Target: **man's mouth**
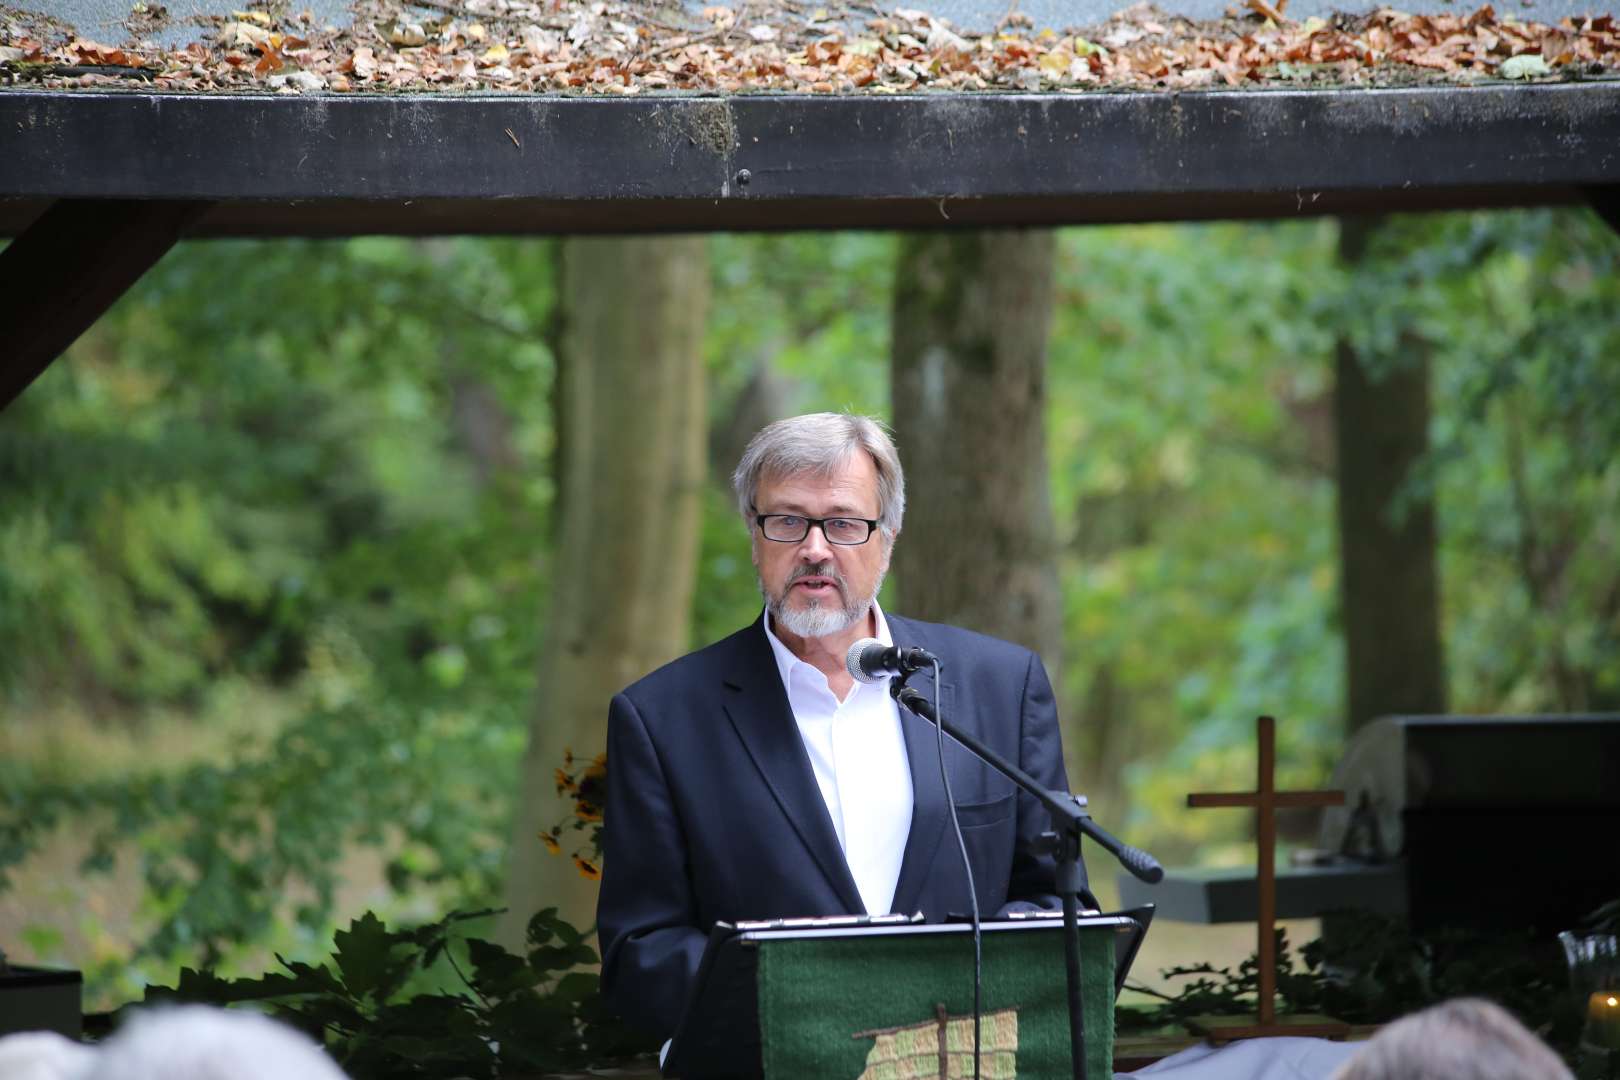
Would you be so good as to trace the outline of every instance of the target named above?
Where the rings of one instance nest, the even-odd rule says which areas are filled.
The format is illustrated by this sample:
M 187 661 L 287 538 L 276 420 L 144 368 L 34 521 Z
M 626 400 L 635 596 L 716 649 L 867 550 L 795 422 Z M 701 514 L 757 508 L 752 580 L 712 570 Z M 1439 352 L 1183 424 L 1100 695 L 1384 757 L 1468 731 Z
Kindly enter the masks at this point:
M 818 602 L 830 598 L 842 599 L 843 591 L 838 575 L 829 567 L 813 566 L 803 566 L 797 575 L 792 578 L 788 585 L 788 592 L 798 591 L 807 597 Z

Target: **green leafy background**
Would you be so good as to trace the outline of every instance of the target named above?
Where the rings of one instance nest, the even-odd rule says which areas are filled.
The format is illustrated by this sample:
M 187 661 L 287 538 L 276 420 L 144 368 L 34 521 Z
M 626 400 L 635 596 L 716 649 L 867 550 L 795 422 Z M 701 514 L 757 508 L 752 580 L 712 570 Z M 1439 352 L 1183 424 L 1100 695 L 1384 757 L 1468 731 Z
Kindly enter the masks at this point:
M 188 967 L 342 982 L 325 988 L 362 1011 L 399 998 L 407 981 L 459 986 L 436 953 L 420 971 L 378 962 L 321 976 L 297 965 L 327 954 L 332 932 L 368 909 L 422 937 L 405 942 L 372 918 L 352 922 L 346 955 L 453 937 L 440 913 L 489 905 L 498 888 L 525 722 L 546 693 L 533 679 L 551 557 L 553 241 L 375 239 L 182 244 L 0 418 L 0 941 L 15 959 L 73 963 L 89 972 L 91 1006 L 113 1006 Z M 1355 275 L 1338 262 L 1336 222 L 1090 228 L 1061 234 L 1047 426 L 1063 585 L 1065 659 L 1057 676 L 1078 780 L 1109 825 L 1171 862 L 1247 860 L 1243 815 L 1185 813 L 1184 792 L 1245 783 L 1256 713 L 1281 716 L 1282 783 L 1320 783 L 1343 745 L 1342 645 L 1337 622 L 1330 399 L 1334 342 L 1348 336 L 1376 368 L 1397 353 L 1393 327 L 1415 327 L 1433 354 L 1433 450 L 1409 487 L 1438 498 L 1448 691 L 1454 712 L 1620 707 L 1620 242 L 1586 211 L 1538 211 L 1396 219 Z M 866 233 L 711 238 L 708 359 L 715 446 L 728 446 L 731 406 L 765 371 L 785 407 L 888 411 L 888 324 L 894 238 Z M 751 617 L 759 600 L 718 462 L 706 505 L 691 643 L 712 641 Z M 542 985 L 459 943 L 471 984 L 506 1001 Z M 481 452 L 462 421 L 475 408 L 502 433 L 498 461 Z

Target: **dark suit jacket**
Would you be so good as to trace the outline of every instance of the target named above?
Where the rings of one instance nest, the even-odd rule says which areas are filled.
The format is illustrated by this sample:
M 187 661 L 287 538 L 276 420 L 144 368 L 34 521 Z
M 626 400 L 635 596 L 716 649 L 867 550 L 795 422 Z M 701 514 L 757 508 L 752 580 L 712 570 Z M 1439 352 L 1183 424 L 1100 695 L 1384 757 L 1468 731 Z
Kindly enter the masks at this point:
M 656 671 L 616 696 L 610 706 L 603 876 L 598 909 L 604 991 L 613 1007 L 631 1023 L 667 1037 L 676 1029 L 710 929 L 718 921 L 864 912 L 759 620 L 742 631 Z M 946 716 L 1051 788 L 1067 790 L 1052 689 L 1039 658 L 1028 649 L 959 629 L 886 615 L 895 645 L 924 647 L 942 659 L 940 702 Z M 1051 824 L 1040 804 L 947 738 L 945 757 L 982 912 L 988 916 L 1016 901 L 1057 908 L 1053 863 L 1019 848 Z M 903 709 L 901 715 L 914 793 L 914 813 L 893 903 L 896 913 L 922 911 L 931 922 L 970 909 L 966 879 L 949 819 L 934 726 Z M 910 682 L 932 698 L 932 673 L 918 673 Z

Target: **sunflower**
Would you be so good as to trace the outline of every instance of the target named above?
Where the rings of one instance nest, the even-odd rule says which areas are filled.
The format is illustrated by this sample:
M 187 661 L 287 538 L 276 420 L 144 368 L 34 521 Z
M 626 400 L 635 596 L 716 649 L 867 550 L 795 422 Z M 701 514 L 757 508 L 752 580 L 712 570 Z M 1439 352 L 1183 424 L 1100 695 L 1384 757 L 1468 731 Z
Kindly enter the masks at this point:
M 539 838 L 550 854 L 557 855 L 561 853 L 561 849 L 559 841 L 556 835 L 556 830 L 550 831 L 543 831 L 538 834 Z
M 575 854 L 573 861 L 582 877 L 592 881 L 599 880 L 601 876 L 601 869 L 595 863 Z

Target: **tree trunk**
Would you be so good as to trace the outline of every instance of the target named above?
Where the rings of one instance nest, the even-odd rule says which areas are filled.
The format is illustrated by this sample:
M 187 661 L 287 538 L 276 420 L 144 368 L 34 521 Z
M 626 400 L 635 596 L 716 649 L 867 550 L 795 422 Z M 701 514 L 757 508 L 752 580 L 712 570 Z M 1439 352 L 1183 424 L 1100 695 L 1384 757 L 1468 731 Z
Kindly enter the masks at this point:
M 457 327 L 460 319 L 453 319 L 442 330 L 441 360 L 450 396 L 450 422 L 455 442 L 471 462 L 475 486 L 481 491 L 487 489 L 501 477 L 514 477 L 521 460 L 512 439 L 512 418 L 507 406 L 486 379 L 465 363 L 465 354 Z M 431 265 L 437 275 L 455 274 L 454 239 L 435 237 L 415 241 L 416 254 Z
M 518 797 L 500 939 L 516 945 L 529 918 L 540 907 L 556 905 L 564 917 L 581 926 L 593 925 L 596 887 L 577 870 L 569 854 L 589 833 L 564 831 L 562 857 L 547 854 L 537 835 L 571 815 L 571 805 L 556 797 L 553 776 L 567 749 L 588 760 L 603 748 L 610 695 L 686 650 L 696 570 L 706 440 L 702 343 L 709 288 L 705 244 L 701 238 L 589 239 L 564 241 L 557 350 L 558 476 L 557 540 L 536 700 Z
M 1064 734 L 1071 789 L 1085 793 L 1105 824 L 1124 822 L 1132 799 L 1126 769 L 1141 753 L 1158 751 L 1144 746 L 1144 728 L 1133 721 L 1138 702 L 1119 676 L 1117 661 L 1106 659 L 1090 663 L 1083 684 L 1077 677 L 1071 684 L 1070 720 Z
M 456 369 L 453 354 L 445 358 L 450 372 L 447 376 L 451 397 L 451 422 L 456 441 L 472 463 L 475 483 L 480 490 L 488 488 L 499 477 L 513 473 L 521 462 L 512 438 L 511 417 L 500 397 L 487 381 L 472 373 Z M 455 345 L 446 345 L 445 353 L 452 353 Z
M 1432 492 L 1401 492 L 1414 468 L 1427 452 L 1429 419 L 1429 346 L 1413 328 L 1403 328 L 1399 337 L 1401 354 L 1372 368 L 1344 337 L 1338 343 L 1336 361 L 1335 423 L 1341 603 L 1346 653 L 1346 728 L 1352 733 L 1381 714 L 1444 712 L 1446 699 L 1440 627 L 1436 524 Z M 1341 225 L 1340 257 L 1352 271 L 1367 264 L 1369 243 L 1379 225 L 1371 219 L 1346 219 Z
M 892 395 L 895 436 L 908 471 L 908 510 L 893 562 L 902 613 L 952 623 L 1023 644 L 1040 652 L 1055 681 L 1060 677 L 1061 605 L 1045 446 L 1045 364 L 1053 301 L 1055 235 L 1046 229 L 916 234 L 902 238 L 897 262 L 892 349 Z

